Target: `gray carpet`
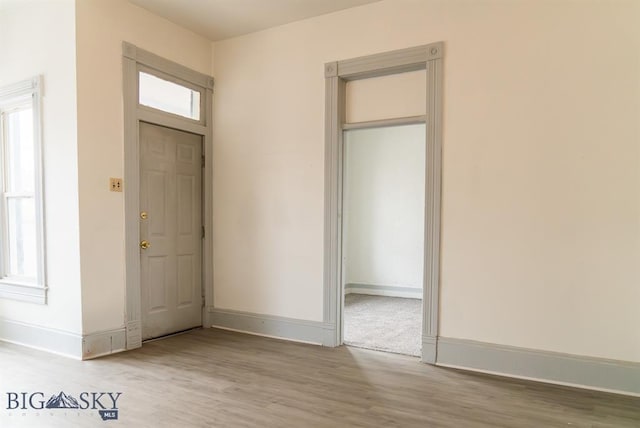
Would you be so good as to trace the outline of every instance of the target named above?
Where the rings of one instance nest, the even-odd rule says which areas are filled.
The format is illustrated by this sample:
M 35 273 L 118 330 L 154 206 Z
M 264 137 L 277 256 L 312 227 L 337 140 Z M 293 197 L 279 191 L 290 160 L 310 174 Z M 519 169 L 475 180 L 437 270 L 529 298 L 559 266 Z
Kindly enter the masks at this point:
M 348 345 L 365 348 L 416 356 L 421 356 L 422 301 L 417 299 L 376 296 L 356 294 L 349 294 L 345 296 L 344 321 L 344 342 Z

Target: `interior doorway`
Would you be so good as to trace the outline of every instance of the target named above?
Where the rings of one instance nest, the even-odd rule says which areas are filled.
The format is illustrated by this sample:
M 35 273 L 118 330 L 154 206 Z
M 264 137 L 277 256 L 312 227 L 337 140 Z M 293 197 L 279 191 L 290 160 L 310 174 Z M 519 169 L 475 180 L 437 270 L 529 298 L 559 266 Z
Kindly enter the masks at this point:
M 344 293 L 343 335 L 345 344 L 353 346 L 417 356 L 421 356 L 422 326 L 422 304 L 424 267 L 425 152 L 425 124 L 404 125 L 344 130 L 343 147 L 342 275 L 342 289 Z
M 148 123 L 140 122 L 140 250 L 142 321 L 142 340 L 156 338 L 202 325 L 202 136 Z
M 327 328 L 323 343 L 332 346 L 339 346 L 344 343 L 343 333 L 344 319 L 344 281 L 342 269 L 343 155 L 344 130 L 414 124 L 420 123 L 425 125 L 425 172 L 424 251 L 421 361 L 436 364 L 439 328 L 440 240 L 441 186 L 442 158 L 443 42 L 436 43 L 332 62 L 324 63 L 325 83 L 325 167 L 324 282 L 324 307 L 323 320 Z M 374 94 L 381 102 L 372 101 L 371 97 L 360 98 L 355 106 L 365 106 L 366 115 L 353 114 L 353 103 L 349 106 L 349 90 L 368 89 L 368 82 L 383 77 L 395 80 L 394 75 L 407 74 L 424 69 L 424 84 L 417 90 L 411 78 L 404 81 L 410 85 L 398 86 L 394 84 Z M 425 94 L 418 112 L 414 103 L 417 97 L 410 95 Z

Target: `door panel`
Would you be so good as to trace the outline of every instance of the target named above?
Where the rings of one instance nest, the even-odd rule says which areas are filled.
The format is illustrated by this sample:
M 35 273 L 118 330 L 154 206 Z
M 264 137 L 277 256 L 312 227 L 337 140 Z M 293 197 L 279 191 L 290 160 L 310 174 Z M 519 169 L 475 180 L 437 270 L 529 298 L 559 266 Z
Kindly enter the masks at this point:
M 140 209 L 148 214 L 146 219 L 140 219 L 140 239 L 150 242 L 150 247 L 141 251 L 142 339 L 157 337 L 202 325 L 202 276 L 201 272 L 202 246 L 201 236 L 202 224 L 202 169 L 201 164 L 202 140 L 200 136 L 155 125 L 140 123 L 140 166 L 141 170 Z

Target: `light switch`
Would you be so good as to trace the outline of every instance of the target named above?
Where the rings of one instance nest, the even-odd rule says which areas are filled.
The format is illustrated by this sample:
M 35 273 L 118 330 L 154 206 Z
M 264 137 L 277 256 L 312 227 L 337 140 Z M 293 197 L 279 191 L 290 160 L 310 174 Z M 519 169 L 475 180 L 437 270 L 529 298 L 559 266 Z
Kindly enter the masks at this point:
M 123 190 L 122 178 L 110 178 L 110 191 L 115 192 L 122 192 Z

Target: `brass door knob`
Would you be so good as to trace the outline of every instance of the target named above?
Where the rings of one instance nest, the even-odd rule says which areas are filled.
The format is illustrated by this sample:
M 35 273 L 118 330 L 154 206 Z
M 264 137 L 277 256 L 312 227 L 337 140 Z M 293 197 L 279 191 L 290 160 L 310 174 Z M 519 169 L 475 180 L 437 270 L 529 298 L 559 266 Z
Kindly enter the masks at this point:
M 151 245 L 147 240 L 142 240 L 140 243 L 140 248 L 144 250 L 148 249 Z

